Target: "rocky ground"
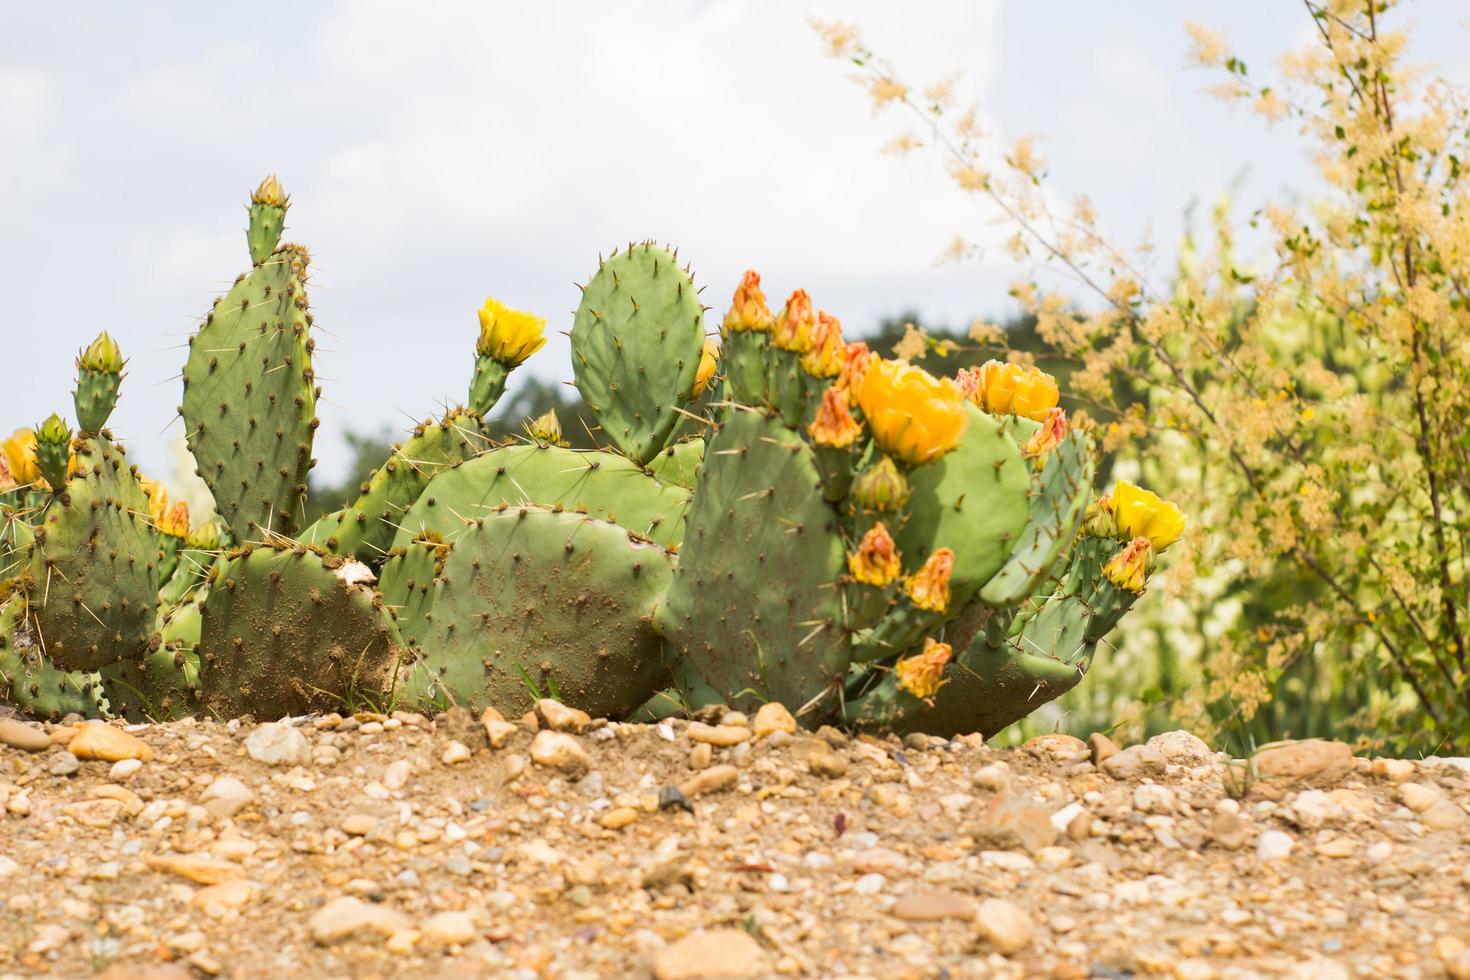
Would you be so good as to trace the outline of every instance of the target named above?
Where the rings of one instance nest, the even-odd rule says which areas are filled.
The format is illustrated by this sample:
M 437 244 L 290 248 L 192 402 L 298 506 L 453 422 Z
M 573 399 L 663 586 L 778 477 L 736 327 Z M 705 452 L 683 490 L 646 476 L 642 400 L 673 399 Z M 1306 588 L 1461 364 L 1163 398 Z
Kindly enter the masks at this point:
M 1106 740 L 1045 736 L 1018 750 L 991 750 L 978 737 L 885 739 L 798 732 L 784 709 L 651 725 L 606 724 L 546 701 L 537 714 L 514 723 L 464 714 L 322 717 L 275 724 L 39 725 L 0 719 L 0 976 L 141 977 L 433 976 L 586 977 L 826 976 L 841 977 L 1470 977 L 1470 759 L 1367 760 L 1332 742 L 1297 743 L 1260 752 L 1253 775 L 1183 732 L 1120 751 Z

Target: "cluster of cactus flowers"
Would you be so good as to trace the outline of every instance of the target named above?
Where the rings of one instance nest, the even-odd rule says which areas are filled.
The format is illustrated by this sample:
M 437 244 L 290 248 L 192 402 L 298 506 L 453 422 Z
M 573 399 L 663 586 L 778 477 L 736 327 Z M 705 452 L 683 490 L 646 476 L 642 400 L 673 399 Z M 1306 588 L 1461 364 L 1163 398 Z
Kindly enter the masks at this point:
M 584 286 L 570 334 L 575 384 L 595 420 L 600 450 L 568 449 L 554 414 L 527 423 L 523 437 L 496 443 L 485 424 L 512 371 L 545 344 L 545 320 L 490 299 L 483 306 L 467 403 L 417 427 L 341 510 L 301 527 L 318 418 L 306 249 L 279 242 L 289 201 L 273 176 L 252 194 L 247 240 L 252 263 L 191 337 L 180 410 L 190 448 L 219 516 L 192 527 L 188 509 L 132 467 L 106 427 L 124 371 L 123 355 L 105 333 L 77 357 L 76 431 L 57 415 L 0 443 L 0 697 L 40 717 L 76 712 L 156 719 L 201 711 L 275 717 L 367 704 L 522 711 L 543 695 L 613 718 L 721 703 L 743 708 L 780 700 L 803 721 L 905 731 L 994 733 L 1073 687 L 1185 525 L 1176 507 L 1126 482 L 1094 497 L 1096 452 L 1087 424 L 1069 424 L 1054 379 L 1035 368 L 993 361 L 948 380 L 843 339 L 841 324 L 799 289 L 773 314 L 754 271 L 744 274 L 714 341 L 692 272 L 669 250 L 645 241 L 613 251 Z

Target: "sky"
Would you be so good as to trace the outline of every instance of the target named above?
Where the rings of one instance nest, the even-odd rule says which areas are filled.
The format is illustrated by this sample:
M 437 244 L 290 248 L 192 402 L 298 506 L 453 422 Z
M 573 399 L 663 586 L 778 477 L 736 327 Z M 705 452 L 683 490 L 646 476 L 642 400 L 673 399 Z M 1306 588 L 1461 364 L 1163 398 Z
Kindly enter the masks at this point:
M 669 0 L 403 3 L 45 4 L 0 1 L 0 338 L 0 431 L 70 411 L 74 353 L 106 328 L 132 360 L 112 427 L 143 467 L 167 479 L 186 341 L 196 322 L 247 264 L 243 204 L 260 178 L 276 172 L 293 200 L 286 237 L 311 249 L 320 383 L 319 475 L 332 479 L 348 465 L 343 433 L 401 429 L 464 398 L 472 367 L 477 308 L 487 295 L 548 317 L 552 340 L 513 377 L 571 378 L 565 330 L 599 253 L 635 238 L 670 242 L 692 263 L 715 325 L 743 268 L 760 269 L 774 304 L 799 285 L 857 335 L 908 309 L 937 324 L 1014 313 L 1005 289 L 1018 270 L 995 255 L 959 266 L 935 264 L 955 234 L 1002 241 L 984 208 L 952 188 L 934 156 L 886 157 L 879 150 L 895 133 L 808 27 L 808 16 L 848 20 L 905 75 L 923 83 L 962 70 L 958 91 L 996 132 L 1036 135 L 1058 194 L 1087 194 L 1116 240 L 1157 242 L 1164 271 L 1191 201 L 1208 205 L 1233 186 L 1239 200 L 1282 199 L 1310 185 L 1311 167 L 1297 134 L 1204 93 L 1218 78 L 1189 64 L 1186 19 L 1217 27 L 1258 74 L 1312 31 L 1302 7 L 1287 0 L 1131 0 L 1127 2 L 994 0 Z M 1454 0 L 1409 0 L 1397 18 L 1415 24 L 1414 59 L 1470 83 L 1465 7 Z

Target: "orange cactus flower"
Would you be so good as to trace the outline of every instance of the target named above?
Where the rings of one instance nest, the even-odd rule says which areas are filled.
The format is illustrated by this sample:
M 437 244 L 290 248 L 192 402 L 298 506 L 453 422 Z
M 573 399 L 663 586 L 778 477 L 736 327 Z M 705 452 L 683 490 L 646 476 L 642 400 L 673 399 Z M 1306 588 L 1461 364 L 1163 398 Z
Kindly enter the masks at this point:
M 830 386 L 824 390 L 821 403 L 812 422 L 806 429 L 816 445 L 834 448 L 846 448 L 858 439 L 862 432 L 862 425 L 856 421 L 850 411 L 845 393 L 834 386 Z
M 162 520 L 157 522 L 158 529 L 161 533 L 178 538 L 187 538 L 190 530 L 190 519 L 187 502 L 179 501 L 172 504 Z
M 1058 407 L 1050 410 L 1041 426 L 1025 445 L 1023 452 L 1025 457 L 1033 460 L 1037 469 L 1043 469 L 1047 455 L 1053 451 L 1067 434 L 1069 429 L 1069 423 L 1064 410 Z
M 747 270 L 735 291 L 731 306 L 724 319 L 724 329 L 733 332 L 753 331 L 766 332 L 772 329 L 774 320 L 760 285 L 760 275 L 754 270 Z
M 843 365 L 836 385 L 848 393 L 851 404 L 856 405 L 859 391 L 871 363 L 877 359 L 877 355 L 870 351 L 866 342 L 859 341 L 846 344 L 843 350 Z
M 926 638 L 924 650 L 920 653 L 900 660 L 895 665 L 898 687 L 921 700 L 930 701 L 947 680 L 941 678 L 942 672 L 953 656 L 952 648 L 949 644 L 938 642 L 931 638 Z
M 840 376 L 845 362 L 844 353 L 845 345 L 842 339 L 840 320 L 823 310 L 818 312 L 812 349 L 803 355 L 800 366 L 809 374 L 823 379 Z
M 706 338 L 701 354 L 701 358 L 696 377 L 693 392 L 693 397 L 697 398 L 703 395 L 717 371 L 720 352 L 719 348 L 712 339 Z
M 1144 591 L 1151 558 L 1151 546 L 1148 537 L 1139 536 L 1134 538 L 1107 562 L 1103 569 L 1105 577 L 1117 587 L 1138 594 Z
M 941 457 L 959 445 L 969 421 L 962 394 L 952 381 L 937 378 L 920 368 L 894 361 L 873 359 L 863 376 L 857 399 L 870 427 L 873 438 L 883 452 L 911 465 L 919 465 Z
M 1057 406 L 1059 393 L 1055 378 L 1037 368 L 991 360 L 979 367 L 962 370 L 956 382 L 969 400 L 984 411 L 998 415 L 1013 414 L 1043 422 L 1051 410 Z
M 879 588 L 884 588 L 893 582 L 901 572 L 900 557 L 894 541 L 883 522 L 876 522 L 862 538 L 856 552 L 850 553 L 847 557 L 849 571 L 857 581 Z
M 948 608 L 951 596 L 950 579 L 955 559 L 955 553 L 946 547 L 937 550 L 928 558 L 918 571 L 908 578 L 905 584 L 905 591 L 915 606 L 926 611 L 944 613 Z
M 815 320 L 809 295 L 803 289 L 797 289 L 791 294 L 781 312 L 776 318 L 772 340 L 775 346 L 782 349 L 802 354 L 812 350 L 815 340 Z

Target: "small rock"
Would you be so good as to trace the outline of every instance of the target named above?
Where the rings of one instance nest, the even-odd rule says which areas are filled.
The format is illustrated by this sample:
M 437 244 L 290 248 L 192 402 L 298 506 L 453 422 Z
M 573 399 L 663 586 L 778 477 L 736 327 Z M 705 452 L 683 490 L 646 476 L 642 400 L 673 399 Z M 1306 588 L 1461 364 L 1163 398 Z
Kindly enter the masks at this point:
M 492 748 L 498 749 L 504 747 L 511 737 L 520 731 L 519 726 L 508 722 L 499 717 L 496 711 L 496 717 L 490 717 L 490 712 L 494 709 L 487 709 L 485 716 L 482 723 L 486 734 Z
M 1035 932 L 1035 923 L 1027 912 L 1010 901 L 991 898 L 981 903 L 975 918 L 978 934 L 1004 955 L 1010 956 L 1026 948 L 1031 942 Z
M 1130 746 L 1105 759 L 1100 766 L 1103 772 L 1116 779 L 1134 779 L 1146 774 L 1157 774 L 1163 771 L 1165 763 L 1161 751 L 1145 744 Z
M 250 903 L 259 891 L 258 886 L 249 881 L 238 878 L 196 890 L 190 900 L 193 905 L 200 908 L 207 908 L 211 906 L 218 906 L 229 909 L 238 909 Z
M 1101 767 L 1102 763 L 1121 751 L 1119 746 L 1106 734 L 1099 732 L 1094 732 L 1087 738 L 1093 766 Z
M 1310 739 L 1262 749 L 1253 757 L 1257 772 L 1264 777 L 1326 785 L 1337 781 L 1351 773 L 1355 766 L 1351 748 L 1344 743 L 1319 739 Z
M 130 778 L 140 770 L 143 764 L 142 760 L 134 758 L 121 760 L 113 764 L 109 772 L 109 780 L 115 782 L 122 782 Z
M 908 858 L 889 848 L 877 847 L 862 851 L 853 856 L 851 865 L 855 874 L 880 874 L 886 877 L 896 877 L 906 875 L 910 872 L 911 863 Z
M 12 718 L 0 717 L 0 743 L 23 751 L 34 752 L 44 751 L 50 747 L 50 738 L 44 730 L 24 723 Z
M 771 973 L 771 965 L 763 947 L 747 931 L 729 928 L 699 931 L 657 951 L 653 961 L 653 974 L 656 980 L 698 980 L 702 978 L 763 976 Z
M 797 722 L 785 705 L 778 702 L 767 702 L 757 711 L 753 721 L 753 732 L 758 737 L 763 737 L 779 731 L 793 736 L 797 730 Z
M 1251 822 L 1237 811 L 1231 812 L 1216 812 L 1211 822 L 1207 832 L 1213 843 L 1230 850 L 1238 850 L 1250 840 Z
M 606 812 L 599 818 L 599 824 L 606 829 L 619 830 L 634 823 L 638 818 L 638 811 L 631 807 L 617 807 Z
M 1175 809 L 1175 798 L 1172 790 L 1167 787 L 1151 783 L 1145 783 L 1135 788 L 1133 795 L 1133 805 L 1135 809 L 1144 813 L 1165 814 L 1172 814 Z
M 926 922 L 953 919 L 969 920 L 976 915 L 976 905 L 969 897 L 950 891 L 920 891 L 907 894 L 898 899 L 890 911 L 892 915 L 901 920 Z
M 1022 746 L 1025 751 L 1038 758 L 1061 762 L 1067 762 L 1079 760 L 1089 755 L 1088 745 L 1080 739 L 1073 736 L 1059 733 L 1050 733 L 1032 737 Z
M 693 741 L 721 747 L 729 747 L 745 741 L 752 737 L 750 728 L 725 725 L 708 725 L 695 721 L 689 723 L 687 731 L 688 737 Z
M 740 772 L 736 766 L 728 764 L 721 764 L 706 769 L 680 784 L 678 788 L 684 797 L 691 799 L 700 795 L 719 791 L 734 785 Z
M 65 746 L 79 759 L 100 759 L 106 762 L 120 762 L 124 759 L 141 759 L 146 762 L 153 757 L 153 747 L 135 735 L 131 735 L 119 728 L 102 721 L 86 721 L 76 726 L 76 733 Z
M 43 925 L 36 929 L 35 937 L 26 948 L 31 954 L 42 955 L 59 949 L 71 940 L 70 930 L 64 926 L 52 923 Z
M 1010 779 L 1008 767 L 1003 763 L 998 762 L 986 765 L 975 771 L 972 777 L 972 783 L 977 788 L 994 792 L 1002 792 L 1008 788 Z
M 443 946 L 463 946 L 473 941 L 479 935 L 473 915 L 468 912 L 447 911 L 435 914 L 423 922 L 420 928 L 421 941 L 425 944 Z
M 1207 743 L 1192 733 L 1181 730 L 1175 730 L 1157 735 L 1147 740 L 1146 745 L 1158 751 L 1166 763 L 1190 766 L 1207 762 L 1214 756 Z
M 586 712 L 566 706 L 558 701 L 550 699 L 537 700 L 534 710 L 537 719 L 544 728 L 559 732 L 582 733 L 590 726 L 592 719 Z
M 407 783 L 412 773 L 412 764 L 406 759 L 398 759 L 387 766 L 381 780 L 384 786 L 391 790 L 401 790 Z
M 377 823 L 376 818 L 365 814 L 350 814 L 339 823 L 339 829 L 350 836 L 362 837 L 371 833 Z
M 64 805 L 59 809 L 62 814 L 71 818 L 82 825 L 94 828 L 106 828 L 114 823 L 123 807 L 121 802 L 108 799 L 95 799 L 76 802 Z
M 445 765 L 455 765 L 467 762 L 471 757 L 471 752 L 468 746 L 459 740 L 451 739 L 446 743 L 440 756 L 441 762 Z
M 236 778 L 228 776 L 222 776 L 215 779 L 200 796 L 200 804 L 217 819 L 231 818 L 254 799 L 252 791 Z
M 345 896 L 334 899 L 314 913 L 308 922 L 308 927 L 313 939 L 319 944 L 328 945 L 359 933 L 372 932 L 385 939 L 411 925 L 406 916 L 388 907 L 365 902 L 355 897 Z
M 591 769 L 591 759 L 578 740 L 570 735 L 550 730 L 543 730 L 537 733 L 530 746 L 530 757 L 534 763 L 566 773 L 573 779 L 579 779 Z
M 1421 813 L 1429 809 L 1440 800 L 1441 796 L 1437 788 L 1414 782 L 1406 782 L 1400 786 L 1398 791 L 1400 800 L 1407 808 L 1417 813 Z
M 212 885 L 235 878 L 243 877 L 243 870 L 239 865 L 198 854 L 148 855 L 145 860 L 148 867 L 158 871 L 168 872 L 201 884 Z
M 1275 830 L 1267 830 L 1260 835 L 1257 841 L 1257 856 L 1259 860 L 1264 862 L 1285 859 L 1293 850 L 1295 842 L 1291 836 L 1281 831 Z
M 701 770 L 709 767 L 713 760 L 713 747 L 710 743 L 698 742 L 691 750 L 689 756 L 689 768 L 696 770 Z
M 830 749 L 813 751 L 807 756 L 807 764 L 813 774 L 830 778 L 840 778 L 846 774 L 850 765 L 848 758 L 844 755 Z
M 981 815 L 975 828 L 975 836 L 981 842 L 1000 848 L 1020 847 L 1031 853 L 1056 842 L 1059 832 L 1051 822 L 1049 809 L 1026 797 L 1002 792 L 993 797 Z
M 1440 799 L 1419 815 L 1419 820 L 1428 831 L 1448 831 L 1460 829 L 1470 819 L 1463 808 L 1450 800 Z
M 1346 836 L 1338 836 L 1315 844 L 1314 850 L 1319 855 L 1332 858 L 1344 858 L 1352 856 L 1357 851 L 1356 842 L 1353 838 Z
M 79 771 L 80 765 L 76 756 L 64 751 L 55 753 L 51 758 L 48 769 L 52 775 L 61 776 L 70 776 Z
M 245 744 L 247 752 L 252 759 L 263 764 L 273 766 L 310 766 L 312 757 L 311 747 L 306 737 L 300 730 L 293 727 L 276 723 L 269 723 L 258 726 L 247 738 Z
M 1404 782 L 1412 777 L 1415 768 L 1412 762 L 1404 759 L 1386 758 L 1375 758 L 1371 764 L 1371 772 L 1374 777 L 1395 784 Z

